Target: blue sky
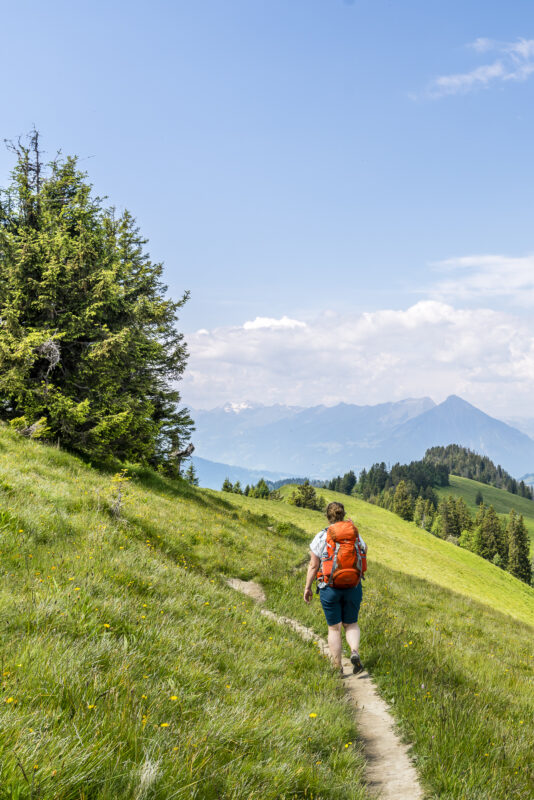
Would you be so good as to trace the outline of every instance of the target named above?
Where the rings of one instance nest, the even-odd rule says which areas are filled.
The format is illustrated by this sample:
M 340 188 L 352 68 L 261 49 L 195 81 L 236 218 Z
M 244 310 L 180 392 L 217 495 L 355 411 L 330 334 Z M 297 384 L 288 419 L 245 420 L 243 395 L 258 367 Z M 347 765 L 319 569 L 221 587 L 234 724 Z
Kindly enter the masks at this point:
M 90 3 L 2 3 L 3 69 L 1 135 L 11 139 L 37 125 L 47 152 L 77 153 L 99 193 L 135 214 L 155 259 L 164 261 L 170 293 L 193 292 L 180 320 L 190 342 L 191 368 L 184 382 L 184 399 L 198 407 L 246 399 L 302 403 L 349 401 L 363 403 L 429 393 L 437 401 L 454 391 L 493 413 L 528 415 L 534 383 L 534 335 L 528 307 L 533 298 L 534 140 L 534 5 L 531 1 L 463 0 L 220 0 Z M 12 161 L 8 151 L 0 150 L 0 182 L 5 184 Z

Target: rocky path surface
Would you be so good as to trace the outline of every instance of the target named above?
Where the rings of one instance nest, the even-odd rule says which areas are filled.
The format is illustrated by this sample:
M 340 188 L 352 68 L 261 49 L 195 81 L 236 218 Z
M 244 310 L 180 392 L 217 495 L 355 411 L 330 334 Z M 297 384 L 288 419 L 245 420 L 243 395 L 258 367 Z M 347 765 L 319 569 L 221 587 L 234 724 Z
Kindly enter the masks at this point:
M 370 792 L 381 800 L 420 800 L 424 797 L 415 768 L 410 760 L 407 747 L 401 741 L 395 731 L 393 719 L 384 700 L 380 697 L 372 680 L 366 671 L 356 675 L 352 675 L 352 666 L 349 659 L 343 658 L 343 665 L 346 676 L 343 680 L 343 684 L 355 709 L 358 727 L 359 736 L 363 744 L 366 761 L 366 780 Z M 304 639 L 316 641 L 324 654 L 329 655 L 326 641 L 318 637 L 316 633 L 295 620 L 262 608 L 261 613 L 277 622 L 293 629 Z M 245 581 L 235 578 L 227 582 L 232 588 L 253 598 L 256 602 L 263 604 L 266 598 L 261 586 L 251 581 Z

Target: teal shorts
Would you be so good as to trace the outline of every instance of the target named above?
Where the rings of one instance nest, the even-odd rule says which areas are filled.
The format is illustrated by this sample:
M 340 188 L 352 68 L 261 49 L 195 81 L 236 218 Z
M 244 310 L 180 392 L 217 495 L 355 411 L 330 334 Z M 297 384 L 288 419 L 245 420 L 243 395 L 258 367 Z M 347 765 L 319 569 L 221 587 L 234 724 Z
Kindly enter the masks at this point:
M 329 586 L 319 589 L 320 599 L 328 626 L 338 625 L 341 622 L 348 624 L 357 623 L 363 593 L 361 580 L 358 586 L 345 589 L 338 589 Z

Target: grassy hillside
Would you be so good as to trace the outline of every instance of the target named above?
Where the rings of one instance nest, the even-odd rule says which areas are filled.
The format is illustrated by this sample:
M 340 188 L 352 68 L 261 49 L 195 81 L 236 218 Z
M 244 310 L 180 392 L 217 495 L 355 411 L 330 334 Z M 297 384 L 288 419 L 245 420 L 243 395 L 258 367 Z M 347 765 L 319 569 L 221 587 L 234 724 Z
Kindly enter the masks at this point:
M 409 741 L 413 742 L 417 764 L 433 798 L 467 800 L 505 800 L 511 797 L 527 800 L 534 792 L 532 763 L 534 704 L 534 590 L 478 557 L 425 532 L 381 508 L 325 490 L 326 499 L 343 501 L 369 546 L 370 565 L 362 610 L 362 655 Z M 266 583 L 270 607 L 298 618 L 319 632 L 326 628 L 318 601 L 307 607 L 301 600 L 304 572 L 290 572 L 282 583 L 277 579 Z M 227 495 L 236 508 L 266 509 L 285 524 L 299 523 L 311 536 L 325 524 L 321 514 L 278 503 Z
M 450 475 L 450 486 L 441 488 L 436 490 L 440 496 L 462 496 L 474 515 L 477 510 L 475 499 L 478 491 L 482 492 L 484 503 L 492 505 L 498 514 L 504 518 L 513 509 L 524 517 L 531 541 L 531 548 L 534 552 L 534 501 L 529 500 L 500 489 L 466 478 Z
M 258 579 L 266 587 L 269 607 L 291 615 L 324 633 L 324 621 L 316 599 L 309 608 L 301 600 L 304 561 L 311 535 L 324 525 L 322 515 L 288 505 L 199 490 L 138 470 L 128 485 L 119 520 L 108 511 L 117 494 L 117 482 L 64 453 L 21 440 L 0 428 L 0 605 L 2 688 L 0 707 L 0 799 L 196 798 L 200 800 L 259 798 L 363 798 L 362 765 L 352 718 L 338 681 L 316 648 L 261 616 L 253 604 L 225 588 L 224 575 Z M 532 765 L 534 591 L 486 562 L 433 537 L 381 509 L 348 498 L 347 504 L 370 548 L 370 567 L 362 610 L 362 655 L 410 742 L 430 797 L 442 800 L 527 800 L 534 792 Z
M 0 799 L 107 800 L 197 798 L 204 800 L 322 797 L 363 799 L 362 767 L 353 720 L 338 681 L 315 648 L 261 616 L 252 602 L 228 590 L 220 573 L 281 577 L 306 547 L 301 533 L 292 529 L 279 535 L 267 532 L 267 520 L 233 509 L 219 498 L 141 471 L 127 488 L 121 518 L 115 520 L 108 509 L 117 496 L 117 483 L 61 451 L 27 442 L 0 428 L 0 610 L 2 690 L 0 696 Z M 267 562 L 263 543 L 268 534 L 274 546 Z M 243 544 L 237 559 L 235 542 Z
M 534 624 L 534 590 L 504 571 L 468 551 L 434 536 L 395 515 L 369 503 L 330 491 L 319 490 L 328 501 L 338 500 L 344 504 L 349 516 L 355 520 L 373 556 L 373 561 L 393 570 L 422 578 L 435 584 L 485 604 L 518 620 Z M 277 516 L 292 522 L 297 522 L 311 533 L 324 527 L 324 517 L 320 514 L 296 508 L 285 503 L 272 503 L 276 508 Z M 282 490 L 285 497 L 290 495 L 294 487 L 286 486 Z

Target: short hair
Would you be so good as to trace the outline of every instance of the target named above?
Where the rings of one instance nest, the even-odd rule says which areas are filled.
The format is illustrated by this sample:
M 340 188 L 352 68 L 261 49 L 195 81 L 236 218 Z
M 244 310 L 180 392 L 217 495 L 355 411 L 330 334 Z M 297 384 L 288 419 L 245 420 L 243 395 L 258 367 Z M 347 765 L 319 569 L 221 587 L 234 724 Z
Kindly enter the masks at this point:
M 326 514 L 327 518 L 330 523 L 334 523 L 343 520 L 345 516 L 345 510 L 343 504 L 336 502 L 332 502 L 328 504 L 326 510 Z

